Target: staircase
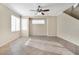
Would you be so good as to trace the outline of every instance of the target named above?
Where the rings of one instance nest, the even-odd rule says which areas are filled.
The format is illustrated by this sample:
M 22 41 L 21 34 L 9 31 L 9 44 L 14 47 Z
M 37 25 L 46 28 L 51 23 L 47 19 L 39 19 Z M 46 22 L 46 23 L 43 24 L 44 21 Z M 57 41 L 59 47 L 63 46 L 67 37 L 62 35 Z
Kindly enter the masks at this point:
M 79 4 L 78 6 L 74 8 L 74 6 L 71 7 L 65 11 L 63 12 L 79 20 Z

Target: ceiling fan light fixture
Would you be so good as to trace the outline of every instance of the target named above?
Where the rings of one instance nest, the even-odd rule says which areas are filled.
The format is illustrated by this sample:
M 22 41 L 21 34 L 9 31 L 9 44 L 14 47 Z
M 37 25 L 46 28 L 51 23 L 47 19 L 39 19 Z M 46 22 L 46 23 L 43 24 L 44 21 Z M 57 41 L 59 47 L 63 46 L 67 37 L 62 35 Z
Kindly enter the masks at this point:
M 37 15 L 42 15 L 41 12 L 38 12 Z

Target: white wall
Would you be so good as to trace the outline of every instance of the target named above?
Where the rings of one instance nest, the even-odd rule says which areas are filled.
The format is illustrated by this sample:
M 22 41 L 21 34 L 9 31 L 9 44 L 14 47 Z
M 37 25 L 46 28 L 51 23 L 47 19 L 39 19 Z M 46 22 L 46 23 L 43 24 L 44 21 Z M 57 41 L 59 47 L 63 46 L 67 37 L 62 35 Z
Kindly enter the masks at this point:
M 10 26 L 11 22 L 10 24 L 11 20 L 11 15 L 14 15 L 18 17 L 20 16 L 10 10 L 4 6 L 0 4 L 0 46 L 1 46 L 19 37 L 20 36 L 20 32 L 18 32 L 12 33 L 11 30 L 11 24 Z
M 57 17 L 56 16 L 55 16 L 48 17 L 48 18 L 47 22 L 48 20 L 47 31 L 47 35 L 50 36 L 56 36 L 57 34 Z
M 57 36 L 58 36 L 64 39 L 77 45 L 79 45 L 79 20 L 76 19 L 64 13 L 63 13 L 57 17 Z

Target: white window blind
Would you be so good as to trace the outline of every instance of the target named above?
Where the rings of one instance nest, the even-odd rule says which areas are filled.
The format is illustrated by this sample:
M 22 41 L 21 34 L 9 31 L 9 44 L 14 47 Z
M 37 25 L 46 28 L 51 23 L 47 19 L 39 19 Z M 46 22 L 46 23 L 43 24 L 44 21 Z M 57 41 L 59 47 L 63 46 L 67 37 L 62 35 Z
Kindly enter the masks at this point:
M 20 18 L 16 18 L 16 31 L 20 31 Z
M 32 24 L 45 24 L 45 19 L 33 19 L 32 22 Z
M 20 18 L 13 15 L 11 15 L 11 32 L 21 31 L 20 30 Z

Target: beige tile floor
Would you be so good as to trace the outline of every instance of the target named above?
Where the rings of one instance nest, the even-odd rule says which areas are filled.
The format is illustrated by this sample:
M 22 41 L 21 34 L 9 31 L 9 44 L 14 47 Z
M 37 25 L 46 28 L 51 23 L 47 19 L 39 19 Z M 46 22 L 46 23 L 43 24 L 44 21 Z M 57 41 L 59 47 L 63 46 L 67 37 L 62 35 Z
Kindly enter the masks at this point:
M 57 37 L 52 37 L 38 36 L 33 36 L 29 38 L 23 37 L 22 37 L 16 40 L 11 42 L 12 43 L 7 44 L 4 46 L 0 48 L 0 54 L 3 55 L 74 55 L 74 53 L 73 53 L 66 48 L 60 43 L 56 41 Z

